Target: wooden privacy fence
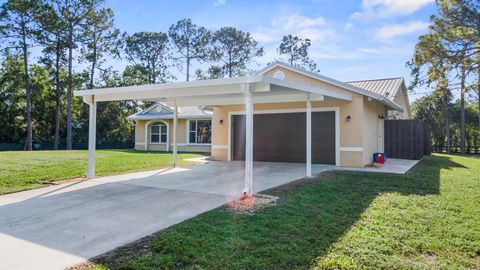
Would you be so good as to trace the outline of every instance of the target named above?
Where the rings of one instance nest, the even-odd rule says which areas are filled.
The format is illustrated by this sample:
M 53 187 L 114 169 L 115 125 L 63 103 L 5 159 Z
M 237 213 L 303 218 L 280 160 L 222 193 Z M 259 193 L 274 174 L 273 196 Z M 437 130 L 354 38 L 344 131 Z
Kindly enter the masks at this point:
M 385 120 L 385 152 L 389 158 L 411 159 L 418 160 L 425 155 L 431 154 L 430 127 L 422 121 L 418 120 Z

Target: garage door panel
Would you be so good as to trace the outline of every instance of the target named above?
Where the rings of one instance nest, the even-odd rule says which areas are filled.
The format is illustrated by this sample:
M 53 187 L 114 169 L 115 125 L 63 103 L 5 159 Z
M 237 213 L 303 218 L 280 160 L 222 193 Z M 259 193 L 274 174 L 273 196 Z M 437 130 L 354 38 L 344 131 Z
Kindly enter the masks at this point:
M 258 114 L 254 115 L 254 161 L 297 162 L 304 163 L 306 160 L 306 113 L 283 113 L 281 114 Z M 335 112 L 314 112 L 312 115 L 312 163 L 335 164 Z M 232 126 L 233 156 L 234 160 L 245 160 L 245 115 L 234 115 Z
M 328 112 L 316 112 L 312 113 L 312 163 L 319 164 L 330 164 L 335 165 L 335 113 L 333 110 Z

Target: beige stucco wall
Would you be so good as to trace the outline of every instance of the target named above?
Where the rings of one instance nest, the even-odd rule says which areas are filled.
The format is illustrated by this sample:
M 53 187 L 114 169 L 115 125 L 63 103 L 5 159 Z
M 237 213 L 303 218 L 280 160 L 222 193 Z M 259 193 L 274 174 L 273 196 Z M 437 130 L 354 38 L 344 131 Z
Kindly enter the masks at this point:
M 406 89 L 402 87 L 397 93 L 393 100 L 393 102 L 394 102 L 404 108 L 403 112 L 394 111 L 392 110 L 388 111 L 388 115 L 390 119 L 394 117 L 402 119 L 411 119 L 411 114 L 408 96 Z
M 184 119 L 179 119 L 177 127 L 177 147 L 178 151 L 195 152 L 204 152 L 208 153 L 211 152 L 211 145 L 203 145 L 189 144 L 187 140 L 187 128 L 188 120 Z M 137 121 L 135 128 L 135 149 L 140 150 L 145 150 L 145 126 L 148 122 L 152 123 L 156 121 Z M 168 138 L 169 146 L 168 150 L 172 152 L 173 134 L 173 120 L 171 119 L 158 120 L 158 121 L 167 123 L 168 127 Z M 149 142 L 150 138 L 149 129 L 147 138 L 148 142 L 148 150 L 153 151 L 167 151 L 167 144 L 153 144 Z
M 384 152 L 384 119 L 379 118 L 379 115 L 386 116 L 387 108 L 382 104 L 374 100 L 369 100 L 365 96 L 364 101 L 364 108 L 363 131 L 364 136 L 363 145 L 363 156 L 362 154 L 363 163 L 366 164 L 371 163 L 373 158 L 373 153 L 378 152 Z
M 352 95 L 352 101 L 329 100 L 312 102 L 312 108 L 333 108 L 338 107 L 339 111 L 340 140 L 339 144 L 340 150 L 345 147 L 354 148 L 363 147 L 364 143 L 364 96 L 343 89 L 291 71 L 283 68 L 276 68 L 265 74 L 272 75 L 277 69 L 281 69 L 285 75 L 285 80 L 289 80 L 344 94 Z M 228 160 L 228 128 L 231 123 L 229 123 L 229 112 L 245 112 L 245 106 L 243 105 L 235 105 L 221 106 L 214 108 L 214 112 L 212 122 L 213 133 L 212 140 L 212 157 L 216 160 Z M 362 152 L 340 151 L 340 166 L 355 166 L 360 167 L 366 165 Z M 282 103 L 254 104 L 254 111 L 268 110 L 306 109 L 306 103 L 302 102 L 295 102 L 291 103 Z M 350 121 L 345 120 L 350 115 Z

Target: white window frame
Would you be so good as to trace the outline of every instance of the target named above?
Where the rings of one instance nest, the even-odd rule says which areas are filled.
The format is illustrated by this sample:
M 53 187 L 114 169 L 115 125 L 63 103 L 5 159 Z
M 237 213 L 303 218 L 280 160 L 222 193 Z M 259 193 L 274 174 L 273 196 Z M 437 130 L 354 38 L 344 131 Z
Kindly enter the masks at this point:
M 194 122 L 203 121 L 210 121 L 211 125 L 210 129 L 211 135 L 211 137 L 213 133 L 212 130 L 213 126 L 212 119 L 189 119 L 187 120 L 186 137 L 186 141 L 187 145 L 211 145 L 211 143 L 198 143 L 196 142 L 197 134 L 197 129 L 195 129 L 195 141 L 194 143 L 190 142 L 190 132 L 191 132 L 190 128 L 190 124 L 193 120 Z M 198 126 L 198 123 L 197 122 L 196 127 Z M 212 141 L 212 136 L 211 139 Z
M 165 122 L 161 121 L 155 121 L 149 125 L 149 143 L 152 144 L 156 144 L 160 145 L 167 144 L 168 142 L 168 126 Z M 152 135 L 159 135 L 159 142 L 153 142 L 152 139 Z M 157 133 L 152 133 L 152 127 L 154 126 L 159 126 L 159 132 Z M 166 132 L 162 133 L 161 128 L 161 127 L 163 124 L 166 128 Z M 166 138 L 165 142 L 162 142 L 162 135 L 165 135 L 166 137 Z

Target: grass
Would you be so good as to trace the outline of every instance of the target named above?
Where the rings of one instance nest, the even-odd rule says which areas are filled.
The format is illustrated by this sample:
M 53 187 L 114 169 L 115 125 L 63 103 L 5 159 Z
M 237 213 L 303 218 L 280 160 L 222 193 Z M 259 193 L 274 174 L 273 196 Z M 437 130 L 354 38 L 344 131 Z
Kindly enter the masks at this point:
M 120 248 L 106 259 L 101 257 L 96 260 L 98 269 L 480 269 L 480 159 L 472 157 L 437 155 L 427 158 L 408 175 L 393 175 L 339 172 L 326 174 L 315 179 L 301 181 L 271 190 L 265 193 L 280 196 L 281 200 L 276 206 L 267 207 L 252 215 L 241 215 L 228 212 L 221 208 L 213 210 L 171 227 L 152 236 L 145 247 L 143 242 L 138 252 L 132 251 L 135 247 Z
M 74 150 L 72 151 L 35 151 L 31 152 L 17 151 L 0 152 L 0 194 L 10 193 L 45 186 L 42 182 L 54 180 L 58 180 L 76 178 L 83 176 L 87 170 L 87 158 L 88 152 L 85 150 Z M 172 154 L 165 152 L 151 152 L 131 150 L 97 150 L 96 157 L 96 176 L 103 176 L 144 170 L 164 168 L 170 166 L 172 161 Z M 182 159 L 198 156 L 198 154 L 188 153 L 179 153 L 180 165 L 186 165 L 192 163 Z

